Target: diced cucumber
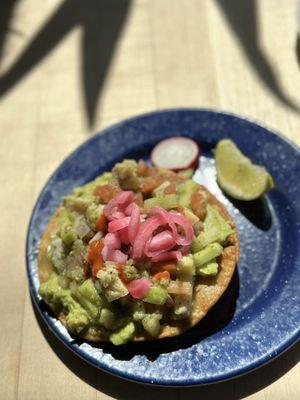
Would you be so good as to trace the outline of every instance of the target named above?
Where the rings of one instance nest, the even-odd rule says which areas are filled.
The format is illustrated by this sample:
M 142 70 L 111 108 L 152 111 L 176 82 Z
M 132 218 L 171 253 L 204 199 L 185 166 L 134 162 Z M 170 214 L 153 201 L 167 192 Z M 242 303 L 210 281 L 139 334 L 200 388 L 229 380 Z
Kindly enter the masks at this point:
M 131 340 L 135 332 L 135 326 L 133 322 L 129 322 L 125 327 L 123 327 L 116 332 L 112 333 L 110 337 L 110 341 L 115 345 L 120 345 L 124 344 L 130 340 Z
M 218 271 L 218 263 L 214 260 L 212 260 L 212 261 L 208 263 L 197 268 L 196 271 L 197 275 L 199 275 L 203 277 L 208 277 L 217 275 Z
M 223 249 L 223 247 L 218 243 L 212 243 L 202 250 L 198 252 L 193 255 L 194 261 L 196 268 L 200 267 L 205 264 L 209 262 L 213 259 L 217 257 L 222 253 Z

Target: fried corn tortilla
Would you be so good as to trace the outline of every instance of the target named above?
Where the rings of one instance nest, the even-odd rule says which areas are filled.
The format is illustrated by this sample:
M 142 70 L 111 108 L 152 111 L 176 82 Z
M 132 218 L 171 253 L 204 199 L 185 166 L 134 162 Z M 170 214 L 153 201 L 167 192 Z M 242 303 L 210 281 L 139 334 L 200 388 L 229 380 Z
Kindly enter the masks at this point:
M 192 308 L 189 318 L 181 320 L 171 320 L 167 323 L 163 323 L 159 334 L 156 339 L 168 338 L 179 335 L 197 324 L 207 313 L 215 303 L 219 300 L 231 281 L 235 268 L 239 258 L 239 237 L 235 226 L 230 216 L 225 207 L 217 198 L 207 191 L 203 186 L 199 185 L 208 195 L 208 203 L 219 212 L 219 213 L 230 225 L 234 231 L 228 238 L 222 253 L 218 258 L 219 268 L 217 275 L 212 277 L 198 278 L 198 282 L 194 284 Z M 47 250 L 51 240 L 51 234 L 54 232 L 58 222 L 60 212 L 62 208 L 60 207 L 53 216 L 48 225 L 41 240 L 39 249 L 38 266 L 40 282 L 42 283 L 47 281 L 53 270 L 53 266 L 47 256 Z M 107 336 L 101 335 L 91 335 L 83 331 L 77 335 L 88 341 L 99 342 L 108 341 Z M 130 340 L 137 341 L 141 341 L 154 339 L 146 333 L 138 333 Z M 62 324 L 66 326 L 66 315 L 60 313 L 58 317 Z

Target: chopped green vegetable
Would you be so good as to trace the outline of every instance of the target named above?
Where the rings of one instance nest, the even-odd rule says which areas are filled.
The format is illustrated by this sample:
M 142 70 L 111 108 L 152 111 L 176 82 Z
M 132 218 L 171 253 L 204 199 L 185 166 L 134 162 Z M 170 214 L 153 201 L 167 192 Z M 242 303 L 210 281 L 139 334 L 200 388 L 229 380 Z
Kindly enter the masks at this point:
M 137 163 L 133 160 L 128 160 L 126 159 L 121 162 L 122 163 L 118 163 L 114 166 L 113 171 L 113 177 L 117 179 L 121 188 L 125 190 L 138 190 L 140 182 L 138 177 L 137 174 Z
M 120 345 L 124 344 L 130 340 L 133 336 L 135 332 L 135 326 L 133 322 L 129 322 L 125 327 L 123 327 L 116 332 L 112 333 L 110 337 L 110 341 L 115 345 Z
M 191 195 L 197 191 L 199 187 L 197 183 L 194 181 L 190 179 L 181 184 L 177 186 L 177 191 L 179 195 L 179 204 L 182 206 L 188 207 L 190 205 L 190 201 Z
M 202 250 L 194 254 L 194 261 L 196 268 L 208 263 L 209 262 L 213 259 L 217 257 L 222 253 L 223 249 L 223 247 L 218 243 L 212 243 Z
M 52 273 L 49 279 L 45 282 L 40 285 L 39 289 L 39 293 L 42 298 L 54 309 L 61 308 L 67 313 L 66 322 L 71 331 L 78 333 L 82 330 L 89 325 L 90 321 L 87 311 L 76 301 L 74 299 L 71 294 L 70 290 L 61 288 L 58 282 L 58 277 L 56 273 Z
M 147 294 L 143 299 L 145 302 L 158 305 L 163 305 L 166 301 L 168 294 L 167 290 L 159 286 L 151 286 Z
M 113 267 L 108 267 L 103 269 L 98 272 L 97 276 L 103 289 L 103 292 L 108 301 L 111 302 L 127 295 L 128 291 L 126 287 L 120 278 L 119 278 L 117 270 Z
M 155 337 L 157 337 L 160 331 L 160 324 L 159 319 L 156 314 L 146 314 L 144 318 L 142 319 L 142 323 L 145 330 L 148 333 L 152 336 Z
M 95 230 L 95 226 L 98 219 L 101 214 L 102 214 L 104 206 L 100 204 L 101 205 L 98 205 L 94 203 L 92 203 L 87 207 L 86 214 L 86 218 L 89 225 L 93 230 Z
M 207 214 L 204 223 L 204 229 L 197 237 L 193 242 L 192 249 L 193 253 L 197 252 L 213 242 L 217 242 L 223 244 L 230 235 L 234 232 L 228 222 L 223 218 L 221 216 L 215 208 L 209 205 L 207 207 Z
M 178 266 L 177 267 L 179 275 L 186 275 L 190 276 L 191 275 L 195 275 L 195 269 L 194 260 L 192 255 L 187 255 L 189 256 L 185 256 L 178 262 Z
M 132 265 L 126 264 L 124 267 L 123 271 L 125 275 L 127 280 L 130 281 L 136 279 L 137 279 L 141 276 L 140 275 L 138 271 L 137 268 L 136 268 Z
M 218 264 L 215 260 L 211 260 L 210 262 L 204 265 L 197 267 L 196 272 L 196 274 L 201 276 L 204 277 L 208 277 L 217 275 L 218 271 Z
M 178 198 L 176 194 L 171 194 L 169 195 L 160 195 L 156 197 L 151 198 L 144 201 L 144 207 L 146 211 L 150 211 L 150 209 L 156 206 L 159 206 L 167 210 L 173 209 L 179 206 Z

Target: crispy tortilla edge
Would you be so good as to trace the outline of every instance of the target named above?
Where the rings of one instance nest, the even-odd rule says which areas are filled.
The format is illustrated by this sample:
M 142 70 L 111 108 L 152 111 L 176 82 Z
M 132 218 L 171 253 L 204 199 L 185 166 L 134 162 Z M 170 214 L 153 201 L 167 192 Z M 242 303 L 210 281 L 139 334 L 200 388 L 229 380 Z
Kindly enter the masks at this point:
M 208 194 L 208 203 L 215 208 L 226 221 L 228 221 L 234 230 L 234 233 L 228 238 L 228 244 L 223 250 L 220 260 L 220 269 L 216 277 L 208 278 L 200 278 L 200 281 L 194 287 L 194 296 L 191 316 L 189 320 L 181 321 L 175 321 L 169 324 L 164 324 L 158 339 L 173 337 L 181 334 L 196 325 L 222 296 L 229 285 L 239 258 L 240 249 L 238 232 L 232 219 L 225 207 L 219 200 L 206 189 L 205 189 Z M 50 243 L 52 233 L 55 229 L 57 224 L 61 207 L 59 207 L 49 222 L 41 239 L 39 248 L 38 265 L 39 278 L 41 283 L 46 282 L 54 268 L 47 257 L 47 249 Z M 108 341 L 107 337 L 103 335 L 94 336 L 87 334 L 77 335 L 82 339 L 94 342 L 103 342 Z M 137 335 L 132 340 L 137 341 L 154 340 L 149 335 Z M 61 323 L 66 327 L 66 316 L 62 312 L 58 317 Z

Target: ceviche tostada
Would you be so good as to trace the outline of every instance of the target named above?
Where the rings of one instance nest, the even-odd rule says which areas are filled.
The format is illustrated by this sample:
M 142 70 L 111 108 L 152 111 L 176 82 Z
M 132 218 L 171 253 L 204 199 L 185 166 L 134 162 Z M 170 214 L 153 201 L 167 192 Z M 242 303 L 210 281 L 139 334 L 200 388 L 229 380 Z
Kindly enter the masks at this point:
M 235 226 L 224 206 L 204 187 L 191 180 L 192 170 L 175 171 L 147 165 L 144 161 L 125 160 L 114 166 L 111 172 L 106 172 L 85 186 L 75 189 L 72 195 L 64 197 L 63 202 L 50 221 L 40 243 L 39 259 L 40 295 L 70 332 L 89 341 L 111 341 L 116 346 L 131 341 L 165 338 L 178 335 L 195 325 L 219 299 L 229 284 L 239 257 L 239 241 Z

